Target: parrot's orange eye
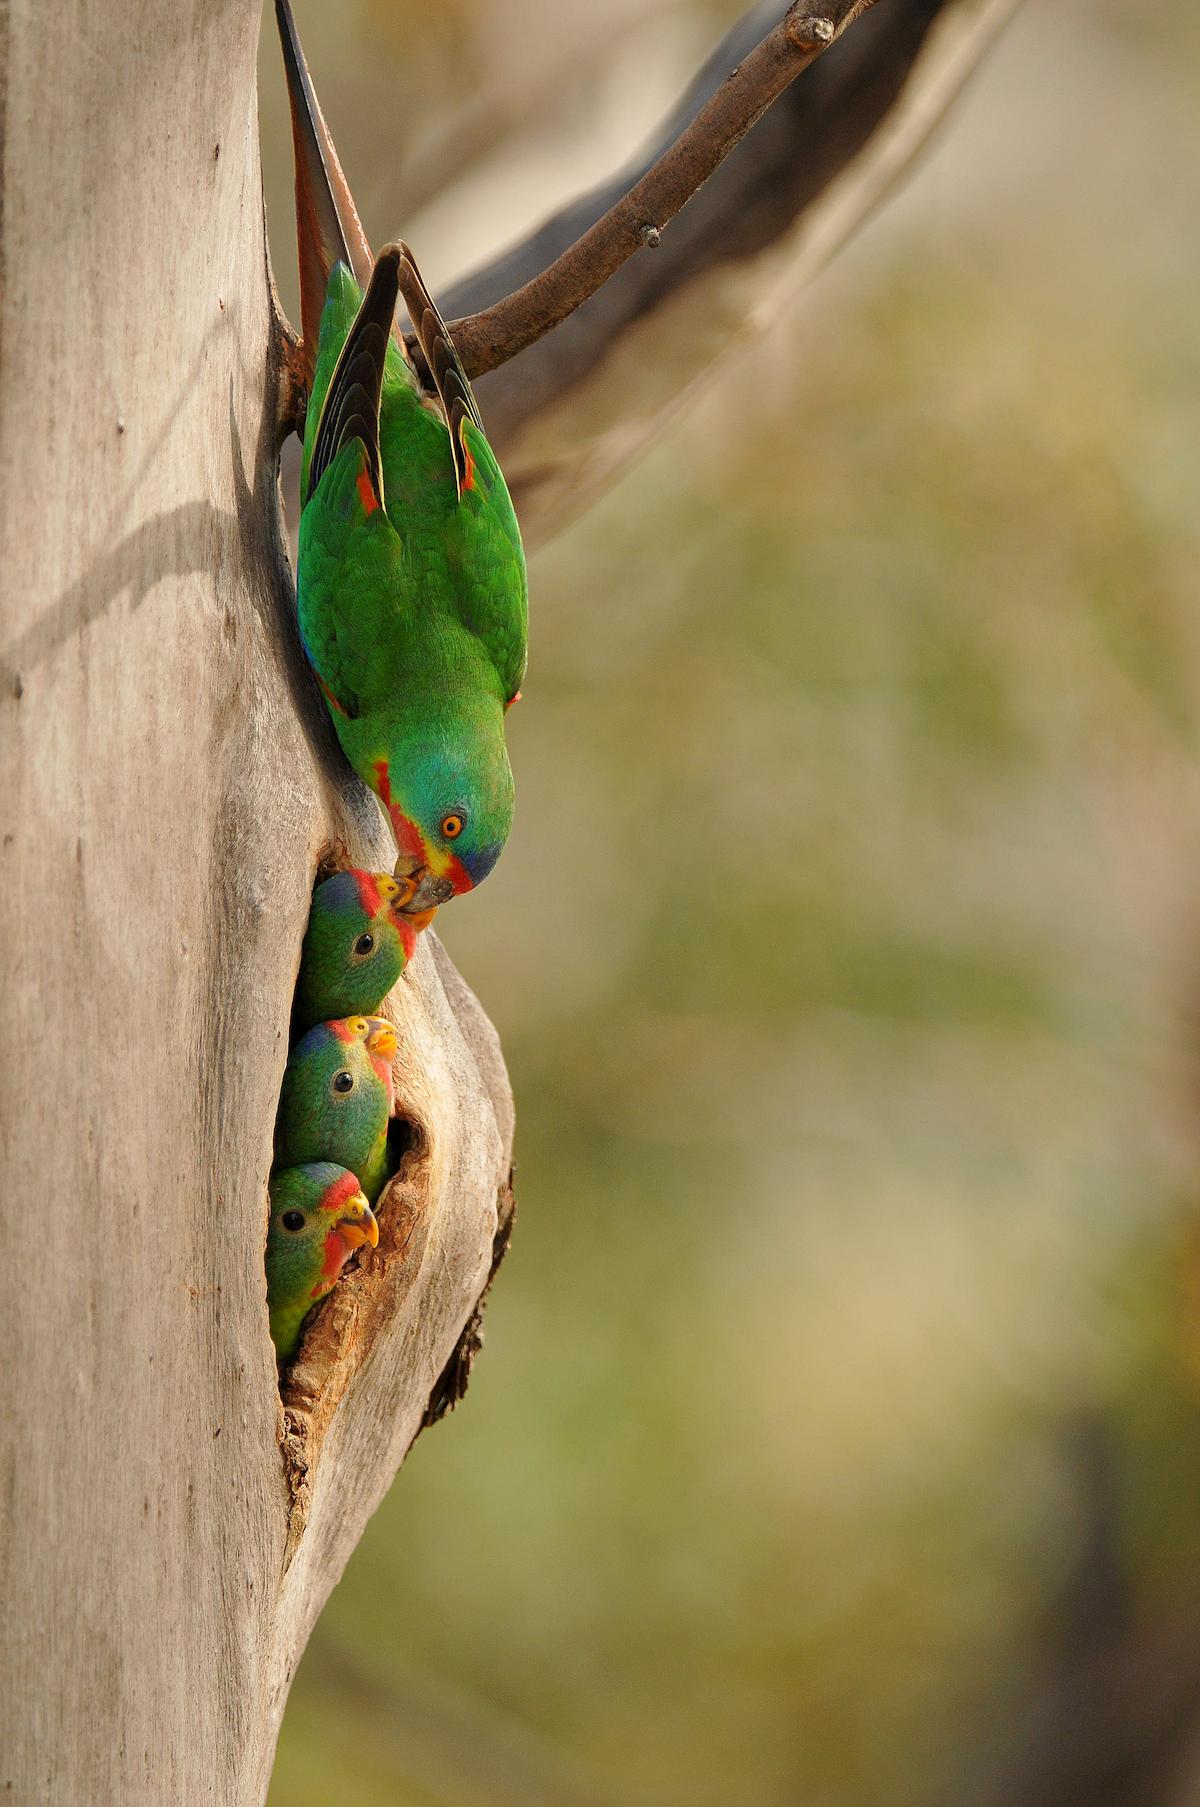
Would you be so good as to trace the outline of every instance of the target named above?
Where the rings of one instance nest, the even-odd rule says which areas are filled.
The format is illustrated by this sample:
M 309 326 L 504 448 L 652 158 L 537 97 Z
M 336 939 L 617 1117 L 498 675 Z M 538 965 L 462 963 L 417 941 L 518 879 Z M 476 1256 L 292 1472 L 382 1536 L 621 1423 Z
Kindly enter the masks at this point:
M 335 1074 L 332 1083 L 334 1091 L 338 1093 L 346 1093 L 353 1089 L 354 1083 L 353 1075 L 348 1070 L 342 1069 Z
M 305 1219 L 303 1212 L 293 1209 L 284 1213 L 281 1220 L 284 1227 L 292 1232 L 297 1232 L 304 1227 Z
M 456 839 L 461 833 L 465 825 L 464 817 L 458 813 L 449 813 L 442 820 L 440 824 L 440 830 L 443 837 L 448 840 Z
M 360 958 L 364 958 L 374 950 L 375 944 L 374 936 L 369 933 L 364 933 L 358 937 L 354 944 L 353 951 L 354 955 Z

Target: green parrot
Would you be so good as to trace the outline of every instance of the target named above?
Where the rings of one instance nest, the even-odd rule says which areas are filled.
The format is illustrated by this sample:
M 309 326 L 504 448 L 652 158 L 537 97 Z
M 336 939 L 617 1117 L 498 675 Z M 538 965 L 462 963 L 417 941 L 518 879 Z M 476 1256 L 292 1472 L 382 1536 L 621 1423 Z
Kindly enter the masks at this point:
M 395 875 L 411 887 L 404 909 L 418 915 L 479 884 L 493 868 L 511 830 L 513 787 L 503 717 L 518 695 L 526 664 L 527 593 L 525 562 L 513 506 L 450 336 L 406 246 L 387 245 L 373 264 L 311 86 L 287 0 L 277 0 L 294 127 L 305 368 L 310 384 L 302 464 L 297 603 L 301 638 L 351 765 L 380 798 L 399 850 Z M 423 363 L 420 373 L 394 327 L 397 295 L 403 295 Z
M 304 1035 L 289 1056 L 281 1088 L 275 1134 L 275 1167 L 288 1168 L 312 1162 L 332 1161 L 354 1172 L 370 1203 L 374 1203 L 388 1175 L 387 1127 L 393 1104 L 391 1064 L 398 1042 L 393 1025 L 381 1019 L 356 1016 L 318 1024 Z
M 413 954 L 418 931 L 428 919 L 404 913 L 401 907 L 411 887 L 403 886 L 389 875 L 350 869 L 337 872 L 316 887 L 303 946 L 293 1009 L 293 1028 L 300 1033 L 318 1023 L 355 1014 L 373 1014 L 391 990 Z
M 354 1174 L 332 1163 L 318 1162 L 273 1172 L 269 1184 L 271 1214 L 267 1238 L 266 1265 L 270 1333 L 281 1365 L 294 1356 L 307 1314 L 334 1286 L 348 1257 L 360 1246 L 378 1244 L 378 1224 Z

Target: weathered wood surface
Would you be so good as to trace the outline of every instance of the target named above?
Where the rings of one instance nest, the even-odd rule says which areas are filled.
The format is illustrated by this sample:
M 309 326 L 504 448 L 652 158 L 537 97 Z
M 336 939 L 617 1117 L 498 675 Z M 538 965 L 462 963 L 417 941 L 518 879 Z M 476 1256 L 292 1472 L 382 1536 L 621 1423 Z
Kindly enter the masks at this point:
M 48 8 L 25 0 L 4 12 L 4 279 L 0 450 L 3 480 L 2 771 L 5 1168 L 0 1343 L 5 1378 L 0 1508 L 0 1799 L 66 1805 L 261 1802 L 288 1682 L 313 1620 L 410 1441 L 487 1274 L 509 1158 L 511 1112 L 499 1050 L 475 1003 L 430 940 L 394 998 L 402 1033 L 401 1094 L 422 1136 L 370 1266 L 346 1287 L 339 1345 L 316 1351 L 306 1370 L 317 1420 L 282 1414 L 264 1304 L 265 1186 L 295 966 L 318 850 L 336 835 L 358 856 L 391 863 L 375 802 L 349 786 L 294 640 L 275 479 L 272 305 L 264 253 L 255 94 L 258 7 L 247 0 L 67 0 Z

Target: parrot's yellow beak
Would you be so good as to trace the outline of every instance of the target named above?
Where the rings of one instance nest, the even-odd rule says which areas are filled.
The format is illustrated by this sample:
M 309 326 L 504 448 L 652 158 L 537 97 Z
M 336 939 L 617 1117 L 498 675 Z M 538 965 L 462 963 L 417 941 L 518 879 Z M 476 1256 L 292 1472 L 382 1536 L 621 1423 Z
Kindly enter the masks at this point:
M 338 1226 L 343 1239 L 352 1250 L 366 1244 L 376 1247 L 379 1239 L 378 1223 L 365 1198 L 360 1194 L 355 1202 L 359 1207 L 355 1214 L 341 1219 Z
M 373 1055 L 382 1059 L 391 1060 L 395 1055 L 398 1043 L 395 1029 L 390 1023 L 380 1023 L 369 1032 L 365 1044 L 368 1051 Z

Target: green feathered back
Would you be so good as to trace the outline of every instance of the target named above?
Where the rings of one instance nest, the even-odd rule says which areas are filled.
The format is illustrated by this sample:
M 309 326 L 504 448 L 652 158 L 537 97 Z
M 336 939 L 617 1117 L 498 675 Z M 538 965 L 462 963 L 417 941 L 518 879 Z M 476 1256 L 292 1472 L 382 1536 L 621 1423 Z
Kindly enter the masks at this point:
M 400 347 L 382 331 L 395 294 L 394 267 L 382 254 L 367 299 L 343 264 L 330 273 L 305 436 L 298 583 L 299 626 L 306 651 L 322 683 L 339 737 L 351 763 L 388 809 L 400 850 L 443 877 L 456 893 L 490 872 L 512 825 L 512 783 L 504 737 L 503 713 L 519 689 L 525 667 L 528 611 L 525 566 L 516 519 L 502 474 L 482 430 L 468 417 L 461 425 L 462 490 L 447 422 L 438 403 L 424 397 Z M 378 466 L 384 494 L 377 495 L 371 376 L 379 387 Z

